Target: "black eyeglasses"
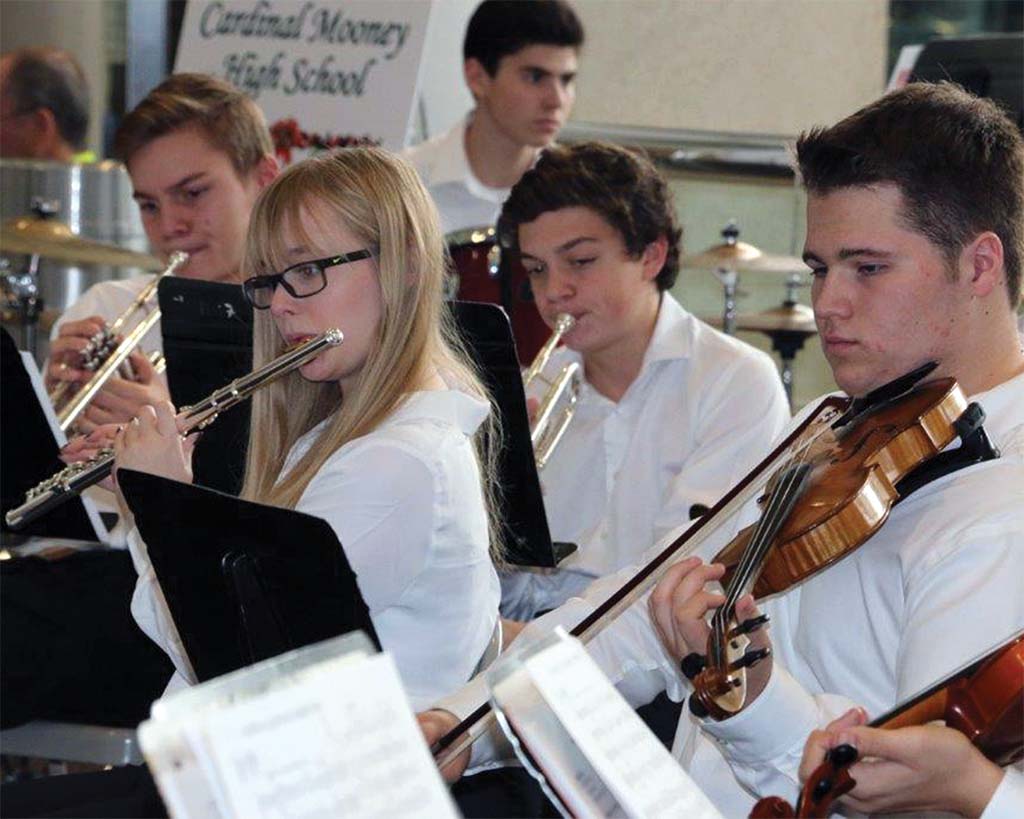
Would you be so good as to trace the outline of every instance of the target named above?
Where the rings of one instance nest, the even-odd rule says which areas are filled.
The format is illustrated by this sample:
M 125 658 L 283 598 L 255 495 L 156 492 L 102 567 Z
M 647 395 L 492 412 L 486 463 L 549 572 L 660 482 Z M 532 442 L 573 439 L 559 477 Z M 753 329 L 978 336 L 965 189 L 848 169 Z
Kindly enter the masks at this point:
M 327 285 L 325 272 L 328 268 L 373 257 L 373 253 L 369 248 L 349 253 L 297 263 L 276 274 L 256 276 L 246 279 L 243 283 L 243 291 L 246 298 L 255 309 L 266 309 L 270 307 L 277 285 L 281 284 L 293 298 L 306 298 L 314 295 L 325 289 Z

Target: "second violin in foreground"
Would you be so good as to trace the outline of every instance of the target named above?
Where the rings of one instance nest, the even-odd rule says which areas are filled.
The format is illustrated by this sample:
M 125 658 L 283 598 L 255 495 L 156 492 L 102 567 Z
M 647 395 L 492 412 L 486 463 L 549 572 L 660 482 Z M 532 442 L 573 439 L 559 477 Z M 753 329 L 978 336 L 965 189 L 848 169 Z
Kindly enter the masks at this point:
M 1003 768 L 1024 756 L 1024 634 L 1019 633 L 1012 638 L 871 723 L 872 728 L 897 729 L 939 720 L 966 736 L 984 756 Z M 806 781 L 795 808 L 780 797 L 764 797 L 756 803 L 751 814 L 754 819 L 789 819 L 793 817 L 823 817 L 828 816 L 833 802 L 857 786 L 848 769 L 858 760 L 858 750 L 850 745 L 839 745 L 831 750 L 824 761 Z

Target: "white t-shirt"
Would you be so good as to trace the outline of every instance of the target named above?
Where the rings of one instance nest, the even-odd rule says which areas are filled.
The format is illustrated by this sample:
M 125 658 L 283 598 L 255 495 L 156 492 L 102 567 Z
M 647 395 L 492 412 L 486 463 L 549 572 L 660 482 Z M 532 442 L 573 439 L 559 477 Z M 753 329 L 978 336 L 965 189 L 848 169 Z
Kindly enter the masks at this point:
M 500 586 L 489 554 L 487 516 L 471 437 L 487 415 L 489 405 L 456 389 L 411 393 L 403 405 L 372 432 L 337 449 L 317 473 L 297 504 L 297 511 L 321 517 L 332 526 L 355 573 L 383 648 L 392 654 L 413 705 L 419 709 L 467 681 L 488 644 L 496 621 Z M 168 692 L 195 679 L 143 544 L 136 529 L 129 537 L 129 546 L 139 575 L 131 610 L 141 629 L 167 652 L 177 668 Z M 286 470 L 318 439 L 319 427 L 300 439 L 289 454 Z
M 457 123 L 447 132 L 403 151 L 402 156 L 415 167 L 440 212 L 442 228 L 445 233 L 494 225 L 510 189 L 487 187 L 473 175 L 465 149 L 465 134 L 472 115 Z
M 725 816 L 747 816 L 757 796 L 780 795 L 793 802 L 797 794 L 797 769 L 808 734 L 855 705 L 864 705 L 872 716 L 880 715 L 1024 628 L 1024 412 L 1024 378 L 1023 374 L 973 398 L 987 411 L 986 430 L 1003 457 L 973 466 L 929 483 L 894 508 L 886 524 L 860 548 L 813 578 L 763 603 L 762 610 L 770 616 L 775 663 L 770 681 L 755 703 L 725 722 L 697 721 L 685 707 L 672 751 Z M 677 701 L 689 693 L 688 683 L 659 641 L 650 620 L 645 595 L 591 642 L 587 649 L 632 705 L 644 704 L 664 689 Z M 518 639 L 536 640 L 556 624 L 575 625 L 636 571 L 634 566 L 596 584 L 585 595 L 528 625 Z M 481 700 L 482 685 L 475 683 L 439 705 L 466 717 Z M 473 746 L 473 766 L 486 766 L 506 754 L 498 736 L 491 735 Z M 732 533 L 724 532 L 722 540 L 709 540 L 697 553 L 707 561 Z M 668 541 L 647 553 L 652 558 Z
M 791 417 L 777 368 L 769 356 L 740 341 L 716 331 L 683 309 L 672 295 L 665 292 L 639 374 L 618 402 L 610 401 L 584 380 L 574 418 L 541 475 L 547 519 L 554 540 L 576 543 L 580 548 L 555 570 L 519 572 L 503 578 L 503 614 L 525 620 L 582 592 L 594 579 L 635 563 L 646 550 L 690 519 L 693 504 L 710 507 L 757 462 L 756 455 L 775 439 Z M 543 376 L 551 382 L 570 361 L 582 364 L 581 354 L 563 347 L 555 351 Z M 534 398 L 542 395 L 546 385 L 536 378 L 529 392 Z

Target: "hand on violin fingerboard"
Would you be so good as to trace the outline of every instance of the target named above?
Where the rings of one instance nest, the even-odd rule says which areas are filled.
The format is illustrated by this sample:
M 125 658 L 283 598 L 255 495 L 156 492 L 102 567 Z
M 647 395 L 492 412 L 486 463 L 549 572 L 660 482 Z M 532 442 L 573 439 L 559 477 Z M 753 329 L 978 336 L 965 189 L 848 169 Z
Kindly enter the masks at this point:
M 857 785 L 840 800 L 856 810 L 867 814 L 930 811 L 953 811 L 964 816 L 979 817 L 991 799 L 1003 776 L 1003 771 L 979 752 L 961 732 L 936 723 L 890 730 L 867 727 L 867 716 L 863 709 L 855 707 L 822 730 L 812 732 L 807 742 L 800 768 L 801 781 L 814 775 L 829 750 L 840 745 L 852 745 L 861 758 L 848 770 Z
M 679 661 L 693 654 L 706 654 L 710 631 L 707 621 L 707 614 L 727 602 L 717 583 L 724 576 L 725 568 L 720 564 L 705 564 L 699 557 L 689 557 L 670 568 L 652 592 L 649 599 L 649 611 L 662 643 L 668 652 Z M 772 664 L 770 652 L 764 660 L 747 668 L 747 706 L 759 695 L 770 678 Z M 735 612 L 737 621 L 748 621 L 760 615 L 751 595 L 746 595 L 737 602 Z M 770 640 L 764 627 L 748 634 L 750 641 L 748 653 L 770 649 Z

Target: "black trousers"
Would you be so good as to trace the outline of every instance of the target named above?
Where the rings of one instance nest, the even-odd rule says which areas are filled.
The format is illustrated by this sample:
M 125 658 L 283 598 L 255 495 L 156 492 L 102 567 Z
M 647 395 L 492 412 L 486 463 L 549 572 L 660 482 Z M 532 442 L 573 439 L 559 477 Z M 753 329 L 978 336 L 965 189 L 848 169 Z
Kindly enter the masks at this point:
M 672 702 L 663 691 L 651 702 L 637 709 L 637 713 L 648 727 L 668 750 L 671 751 L 680 717 L 685 700 L 678 703 Z
M 161 649 L 140 631 L 131 616 L 130 605 L 136 577 L 128 551 L 85 551 L 53 562 L 34 557 L 0 561 L 0 726 L 8 728 L 37 718 L 133 727 L 148 716 L 150 703 L 161 695 L 174 667 Z

